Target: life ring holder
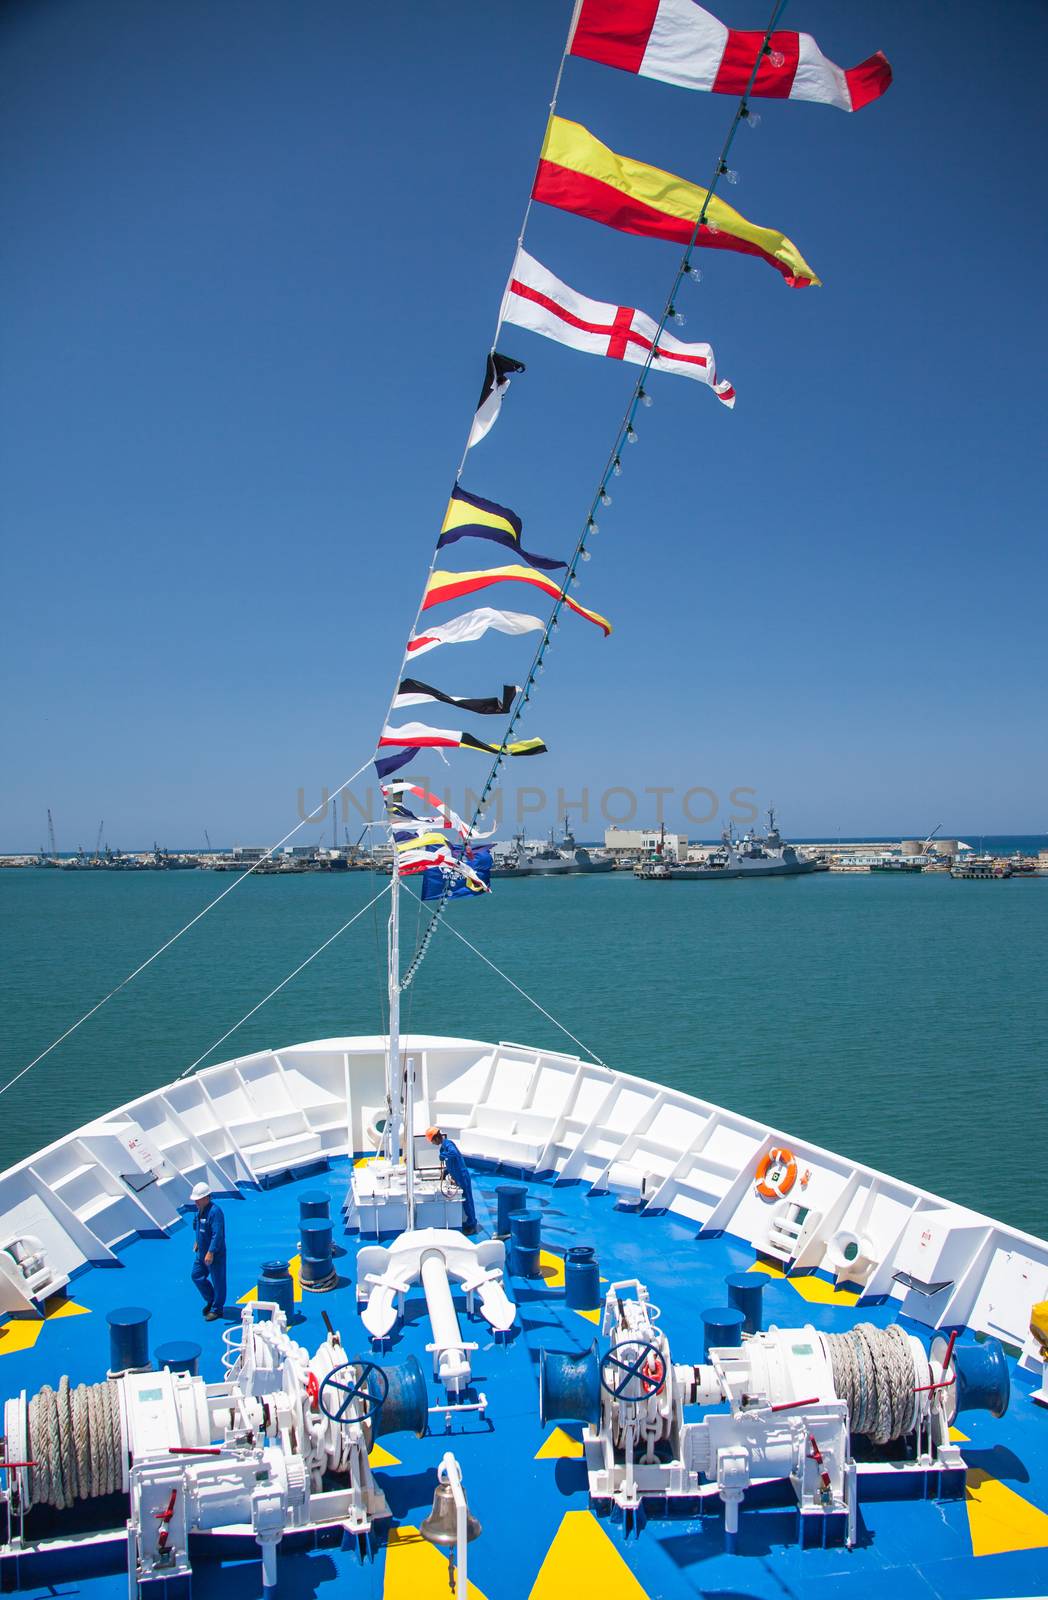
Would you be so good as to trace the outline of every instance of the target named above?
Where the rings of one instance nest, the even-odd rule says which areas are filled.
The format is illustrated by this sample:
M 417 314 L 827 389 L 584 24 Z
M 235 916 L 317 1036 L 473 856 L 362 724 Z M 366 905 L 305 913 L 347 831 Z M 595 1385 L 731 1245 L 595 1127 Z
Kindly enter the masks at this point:
M 763 1156 L 758 1164 L 755 1175 L 755 1189 L 762 1199 L 773 1201 L 784 1199 L 793 1188 L 797 1178 L 798 1166 L 794 1154 L 784 1147 L 774 1147 Z

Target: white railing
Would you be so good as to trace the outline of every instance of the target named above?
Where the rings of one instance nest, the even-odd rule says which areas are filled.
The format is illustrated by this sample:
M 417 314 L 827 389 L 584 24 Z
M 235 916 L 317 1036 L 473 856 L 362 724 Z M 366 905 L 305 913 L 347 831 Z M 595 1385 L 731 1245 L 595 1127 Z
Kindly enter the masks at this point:
M 562 1054 L 517 1045 L 411 1035 L 403 1048 L 414 1057 L 424 1119 L 445 1126 L 467 1155 L 605 1188 L 613 1171 L 628 1172 L 648 1208 L 668 1209 L 703 1231 L 731 1233 L 795 1271 L 818 1271 L 900 1301 L 902 1311 L 933 1326 L 966 1324 L 1023 1348 L 1029 1365 L 1035 1352 L 1027 1330 L 1032 1305 L 1048 1297 L 1048 1244 L 824 1149 L 692 1096 Z M 382 1037 L 350 1037 L 302 1044 L 227 1061 L 129 1102 L 0 1174 L 0 1237 L 39 1237 L 53 1271 L 67 1275 L 85 1261 L 113 1260 L 116 1245 L 132 1235 L 170 1229 L 200 1178 L 218 1189 L 265 1181 L 266 1176 L 374 1147 L 374 1122 L 384 1114 L 384 1049 Z M 756 1165 L 771 1148 L 786 1144 L 796 1159 L 798 1176 L 787 1197 L 769 1202 L 755 1188 Z M 0 1274 L 0 1311 L 24 1309 L 32 1302 L 9 1273 Z

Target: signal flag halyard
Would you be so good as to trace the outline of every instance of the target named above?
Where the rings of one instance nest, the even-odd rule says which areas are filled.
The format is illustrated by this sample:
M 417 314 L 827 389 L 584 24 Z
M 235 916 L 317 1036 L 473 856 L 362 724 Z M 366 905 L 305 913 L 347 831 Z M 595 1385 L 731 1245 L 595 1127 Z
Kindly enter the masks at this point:
M 781 232 L 753 224 L 714 194 L 711 198 L 705 188 L 658 168 L 615 153 L 580 124 L 553 115 L 549 120 L 532 192 L 534 200 L 586 217 L 622 232 L 667 240 L 685 246 L 691 242 L 697 220 L 706 204 L 706 221 L 698 230 L 695 242 L 698 246 L 754 255 L 772 265 L 792 288 L 818 285 L 820 281 L 794 244 Z
M 692 0 L 580 0 L 567 53 L 640 75 L 687 88 L 739 96 L 746 93 L 755 64 L 760 60 L 750 97 L 805 99 L 854 112 L 883 95 L 892 82 L 891 66 L 879 51 L 853 69 L 842 69 L 824 55 L 811 35 L 783 30 L 771 34 L 765 51 L 763 32 L 730 29 Z
M 664 331 L 659 335 L 657 322 L 640 310 L 594 300 L 571 289 L 520 246 L 502 304 L 501 319 L 586 352 L 643 365 L 654 347 L 651 369 L 684 375 L 709 385 L 728 408 L 734 407 L 736 394 L 730 382 L 717 380 L 714 353 L 708 343 L 685 343 Z

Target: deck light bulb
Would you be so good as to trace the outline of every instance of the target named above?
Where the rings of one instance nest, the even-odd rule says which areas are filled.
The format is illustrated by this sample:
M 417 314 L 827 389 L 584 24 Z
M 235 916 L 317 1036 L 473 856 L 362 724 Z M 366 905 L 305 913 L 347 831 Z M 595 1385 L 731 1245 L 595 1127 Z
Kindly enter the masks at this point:
M 685 325 L 685 315 L 674 305 L 670 305 L 669 316 L 676 325 L 681 327 Z
M 592 517 L 588 519 L 587 530 L 589 534 L 595 534 L 599 532 L 599 525 Z
M 605 486 L 601 491 L 600 496 L 600 501 L 601 505 L 606 507 L 612 505 L 612 497 Z
M 751 128 L 755 129 L 761 124 L 761 114 L 745 104 L 742 109 L 741 115 Z
M 580 552 L 582 561 L 589 561 L 591 558 L 591 554 L 588 550 L 584 549 Z
M 622 466 L 621 459 L 616 455 L 613 464 L 613 474 L 617 477 L 622 475 Z
M 692 284 L 697 285 L 702 281 L 702 269 L 697 263 L 689 262 L 686 268 L 687 274 Z
M 628 443 L 632 444 L 636 443 L 638 439 L 638 435 L 631 422 L 627 425 L 626 438 Z
M 645 407 L 650 407 L 653 403 L 653 397 L 646 391 L 642 388 L 639 392 L 638 399 Z
M 736 170 L 728 167 L 726 163 L 722 162 L 719 168 L 720 175 L 724 176 L 729 184 L 736 185 L 739 180 L 739 176 Z
M 782 52 L 767 45 L 765 51 L 771 66 L 776 70 L 781 70 L 785 64 L 786 57 Z
M 704 224 L 709 234 L 716 236 L 720 233 L 719 225 L 714 221 L 708 218 L 707 217 Z

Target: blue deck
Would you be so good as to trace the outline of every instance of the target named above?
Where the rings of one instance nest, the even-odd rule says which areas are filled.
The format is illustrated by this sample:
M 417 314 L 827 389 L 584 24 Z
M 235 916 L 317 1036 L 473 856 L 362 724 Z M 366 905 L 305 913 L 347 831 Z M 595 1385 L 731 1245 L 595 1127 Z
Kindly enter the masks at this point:
M 380 1531 L 371 1563 L 337 1548 L 281 1549 L 281 1595 L 297 1597 L 342 1593 L 394 1600 L 448 1595 L 446 1562 L 411 1532 L 431 1507 L 435 1465 L 446 1448 L 454 1448 L 483 1535 L 470 1549 L 470 1581 L 486 1600 L 547 1600 L 592 1592 L 607 1600 L 679 1600 L 700 1595 L 759 1597 L 893 1595 L 893 1600 L 969 1600 L 1042 1594 L 1048 1587 L 1048 1414 L 1030 1401 L 1031 1379 L 1013 1372 L 1012 1406 L 1000 1422 L 983 1413 L 962 1417 L 969 1488 L 954 1500 L 866 1500 L 861 1504 L 857 1548 L 799 1548 L 797 1511 L 746 1499 L 736 1555 L 725 1555 L 720 1502 L 714 1499 L 705 1518 L 649 1518 L 639 1535 L 626 1540 L 616 1519 L 591 1517 L 583 1468 L 570 1433 L 539 1425 L 536 1362 L 541 1348 L 582 1350 L 597 1332 L 592 1321 L 564 1306 L 560 1258 L 571 1243 L 595 1244 L 605 1278 L 641 1277 L 659 1306 L 675 1361 L 702 1360 L 701 1311 L 724 1303 L 724 1275 L 754 1266 L 752 1249 L 728 1237 L 696 1239 L 694 1226 L 670 1215 L 636 1216 L 578 1186 L 532 1181 L 526 1186 L 543 1215 L 544 1281 L 511 1283 L 520 1326 L 510 1344 L 496 1346 L 487 1324 L 475 1323 L 474 1381 L 489 1396 L 489 1423 L 458 1419 L 449 1438 L 439 1416 L 423 1441 L 403 1432 L 383 1438 L 380 1448 L 395 1460 L 375 1468 L 393 1511 L 393 1532 Z M 70 1284 L 68 1303 L 42 1323 L 9 1318 L 0 1335 L 0 1398 L 59 1380 L 98 1382 L 108 1365 L 107 1311 L 124 1304 L 152 1307 L 151 1345 L 188 1337 L 203 1345 L 202 1376 L 221 1379 L 221 1323 L 205 1324 L 191 1278 L 191 1232 L 183 1226 L 166 1239 L 137 1239 L 122 1249 L 119 1268 L 91 1268 Z M 297 1248 L 299 1188 L 328 1188 L 338 1218 L 349 1175 L 342 1160 L 323 1172 L 226 1199 L 230 1303 L 253 1287 L 262 1261 Z M 820 1278 L 793 1282 L 771 1276 L 765 1291 L 765 1323 L 841 1330 L 860 1320 L 893 1321 L 895 1305 L 856 1306 Z M 331 1294 L 303 1296 L 295 1336 L 312 1351 L 325 1335 L 320 1313 L 329 1312 L 349 1354 L 368 1353 L 351 1286 L 355 1236 L 340 1237 L 342 1282 Z M 261 1593 L 258 1561 L 222 1565 L 196 1560 L 193 1594 L 230 1600 Z M 379 1360 L 417 1356 L 428 1378 L 431 1405 L 444 1397 L 431 1380 L 421 1294 L 408 1300 L 406 1323 Z M 22 1590 L 35 1595 L 127 1596 L 126 1575 L 83 1577 L 71 1570 L 65 1582 Z M 494 1229 L 494 1188 L 506 1178 L 482 1171 L 475 1180 L 482 1232 Z

